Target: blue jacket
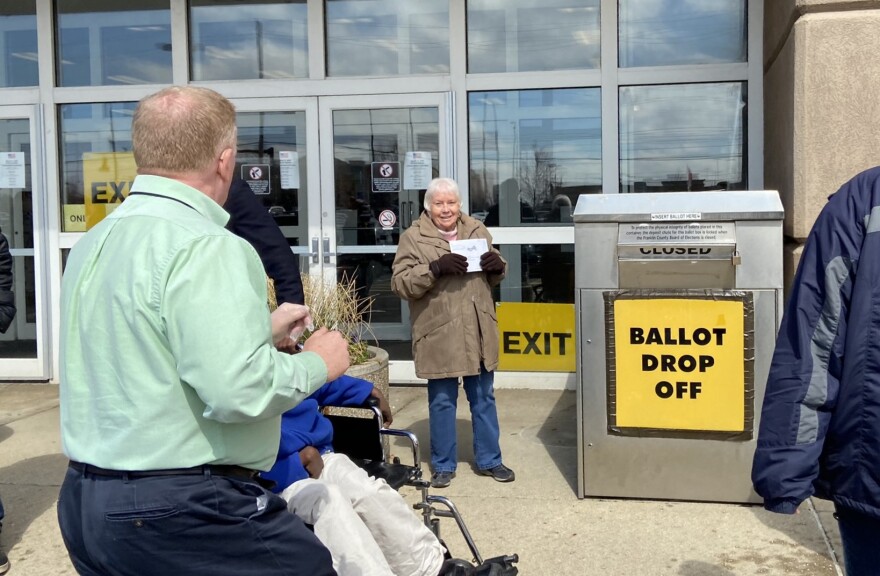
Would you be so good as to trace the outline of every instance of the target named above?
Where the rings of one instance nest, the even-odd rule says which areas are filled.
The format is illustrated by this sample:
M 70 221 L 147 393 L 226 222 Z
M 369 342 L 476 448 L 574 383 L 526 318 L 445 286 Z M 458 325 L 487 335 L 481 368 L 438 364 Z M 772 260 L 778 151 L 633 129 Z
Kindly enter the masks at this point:
M 262 477 L 276 482 L 275 492 L 280 492 L 288 486 L 297 481 L 309 477 L 299 458 L 299 451 L 308 446 L 313 446 L 322 454 L 332 451 L 333 429 L 330 421 L 321 414 L 319 408 L 325 406 L 358 406 L 364 404 L 372 392 L 373 386 L 372 382 L 344 375 L 339 378 L 324 385 L 295 407 L 282 415 L 281 438 L 277 459 L 270 471 L 261 473 Z
M 873 168 L 854 177 L 832 196 L 820 214 L 806 242 L 780 328 L 768 378 L 751 478 L 768 510 L 792 514 L 800 503 L 812 494 L 874 517 L 880 517 L 880 168 Z

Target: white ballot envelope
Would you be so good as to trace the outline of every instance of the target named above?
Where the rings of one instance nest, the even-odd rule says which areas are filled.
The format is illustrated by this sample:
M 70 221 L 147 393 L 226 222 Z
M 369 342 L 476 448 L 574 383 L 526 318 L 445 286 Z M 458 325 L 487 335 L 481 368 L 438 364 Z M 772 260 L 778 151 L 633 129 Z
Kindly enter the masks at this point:
M 451 253 L 459 254 L 466 257 L 468 261 L 468 265 L 467 272 L 477 272 L 481 271 L 480 260 L 481 256 L 489 250 L 486 239 L 480 238 L 481 239 L 458 240 L 449 242 Z

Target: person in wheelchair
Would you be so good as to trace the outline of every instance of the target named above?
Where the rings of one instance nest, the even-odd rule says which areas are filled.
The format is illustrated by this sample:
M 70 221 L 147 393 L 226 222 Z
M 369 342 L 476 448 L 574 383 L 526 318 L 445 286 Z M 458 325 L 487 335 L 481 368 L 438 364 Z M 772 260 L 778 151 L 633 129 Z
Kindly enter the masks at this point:
M 294 408 L 283 414 L 279 452 L 274 467 L 261 476 L 276 483 L 275 490 L 288 502 L 288 510 L 312 526 L 319 540 L 330 550 L 334 568 L 340 576 L 354 575 L 435 576 L 444 573 L 445 548 L 429 528 L 415 515 L 401 495 L 384 481 L 370 476 L 346 455 L 333 453 L 333 424 L 319 412 L 321 406 L 362 406 L 371 396 L 377 399 L 386 426 L 393 422 L 390 407 L 384 395 L 368 381 L 344 375 L 326 384 Z

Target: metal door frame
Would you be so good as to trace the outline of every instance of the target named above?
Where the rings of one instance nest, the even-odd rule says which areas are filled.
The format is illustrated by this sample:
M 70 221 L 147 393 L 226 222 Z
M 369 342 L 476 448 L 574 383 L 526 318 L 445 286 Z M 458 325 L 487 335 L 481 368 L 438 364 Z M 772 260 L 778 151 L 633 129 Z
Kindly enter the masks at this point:
M 27 120 L 29 125 L 33 242 L 33 248 L 14 248 L 10 240 L 10 252 L 13 257 L 33 256 L 34 268 L 34 302 L 36 318 L 34 323 L 27 323 L 23 294 L 16 294 L 17 310 L 14 325 L 36 339 L 37 352 L 35 358 L 0 358 L 0 379 L 8 381 L 23 380 L 49 380 L 49 363 L 51 356 L 51 333 L 48 320 L 50 307 L 48 303 L 48 275 L 49 269 L 46 245 L 49 228 L 47 216 L 45 177 L 45 161 L 42 119 L 39 106 L 33 105 L 0 106 L 0 120 Z M 17 274 L 21 274 L 19 266 L 15 266 Z
M 362 110 L 367 109 L 433 107 L 438 108 L 439 136 L 439 174 L 455 179 L 454 158 L 454 94 L 450 92 L 345 96 L 327 96 L 318 98 L 320 134 L 321 187 L 321 234 L 312 237 L 313 247 L 318 244 L 320 261 L 324 264 L 325 279 L 334 283 L 336 276 L 337 252 L 343 253 L 337 247 L 335 212 L 335 186 L 333 124 L 333 113 L 338 110 Z M 378 339 L 408 338 L 410 334 L 409 315 L 408 308 L 403 305 L 401 321 L 398 328 L 393 328 L 394 324 L 388 324 L 379 327 Z M 361 254 L 384 253 L 396 254 L 396 246 L 379 247 L 354 246 L 346 248 L 344 253 Z M 410 366 L 406 373 L 412 372 L 411 361 Z

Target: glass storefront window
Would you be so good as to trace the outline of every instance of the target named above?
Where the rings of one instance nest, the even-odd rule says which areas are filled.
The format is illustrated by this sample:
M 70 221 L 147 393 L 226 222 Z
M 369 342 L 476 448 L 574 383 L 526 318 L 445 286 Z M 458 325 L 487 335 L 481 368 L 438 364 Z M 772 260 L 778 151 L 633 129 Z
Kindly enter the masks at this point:
M 169 0 L 130 0 L 123 2 L 112 0 L 57 0 L 57 82 L 59 86 L 91 86 L 102 85 L 172 83 L 170 16 Z
M 619 66 L 626 67 L 684 65 L 742 62 L 747 61 L 747 0 L 718 0 L 695 2 L 683 2 L 679 0 L 619 0 Z
M 36 11 L 35 0 L 20 0 L 16 2 L 7 2 L 0 6 L 0 46 L 2 46 L 2 66 L 0 66 L 0 88 L 34 86 L 38 86 L 37 37 Z
M 449 73 L 449 15 L 448 2 L 432 0 L 326 0 L 327 76 L 384 76 L 441 73 Z
M 527 226 L 572 223 L 572 209 L 580 193 L 601 193 L 601 110 L 599 89 L 584 88 L 493 92 L 473 92 L 469 94 L 469 102 L 470 214 L 484 221 L 487 226 Z
M 59 106 L 60 146 L 60 186 L 62 209 L 62 232 L 82 232 L 99 221 L 128 194 L 130 185 L 136 174 L 131 147 L 131 120 L 137 102 L 119 102 L 115 103 L 81 104 L 68 104 Z
M 620 158 L 620 191 L 627 192 L 690 191 L 723 189 L 740 190 L 747 187 L 746 107 L 747 87 L 745 82 L 725 83 L 620 87 L 619 134 Z
M 243 0 L 191 0 L 190 5 L 190 25 L 191 31 L 190 50 L 193 80 L 283 79 L 308 77 L 307 0 L 281 0 L 250 3 Z
M 467 48 L 469 73 L 513 72 L 598 68 L 600 53 L 599 0 L 468 0 L 467 5 Z
M 278 224 L 291 246 L 307 246 L 307 215 L 308 209 L 306 126 L 305 112 L 297 111 L 279 112 L 247 112 L 237 114 L 238 138 L 236 176 L 246 181 Z
M 508 271 L 505 279 L 496 291 L 496 301 L 512 302 L 551 303 L 574 303 L 574 244 L 529 244 L 527 245 L 507 245 L 500 248 L 508 264 Z

